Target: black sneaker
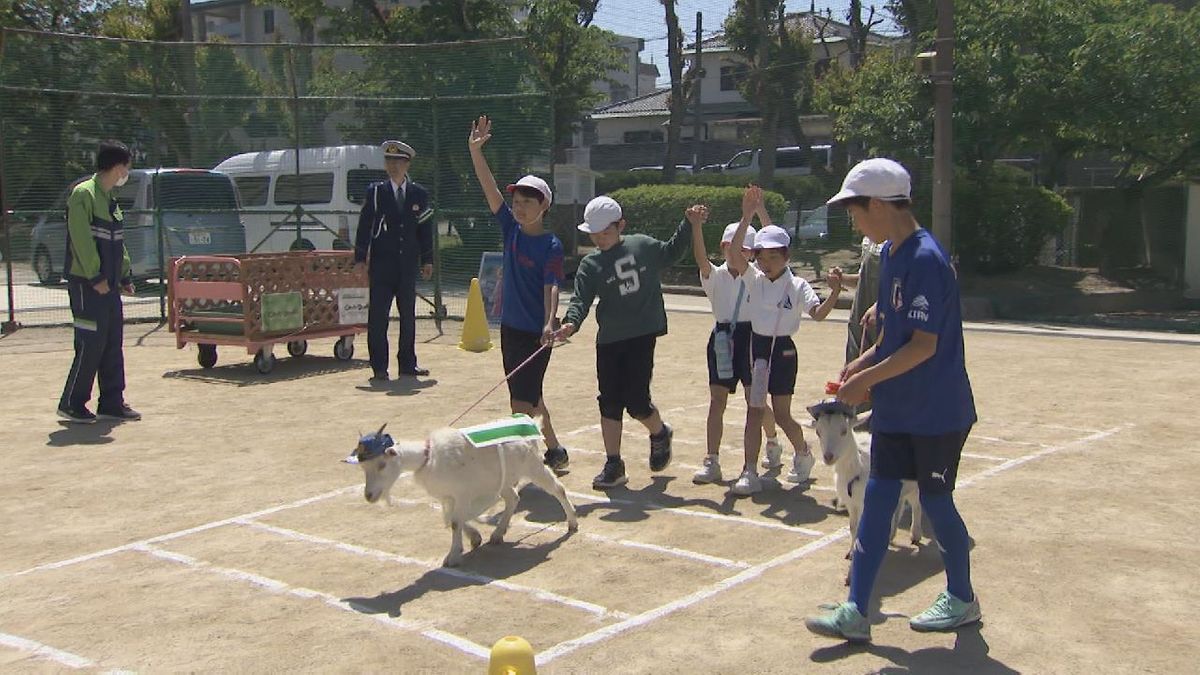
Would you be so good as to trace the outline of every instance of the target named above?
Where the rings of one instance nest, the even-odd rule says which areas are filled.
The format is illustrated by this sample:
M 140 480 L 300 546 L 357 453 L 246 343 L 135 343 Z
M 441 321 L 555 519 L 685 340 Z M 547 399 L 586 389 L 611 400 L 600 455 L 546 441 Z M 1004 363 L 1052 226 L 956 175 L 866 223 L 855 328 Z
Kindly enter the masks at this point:
M 57 411 L 58 416 L 72 423 L 83 424 L 94 424 L 97 420 L 97 416 L 84 406 L 76 408 L 69 408 L 59 407 Z
M 544 454 L 544 464 L 556 473 L 563 473 L 567 469 L 569 462 L 569 458 L 568 453 L 565 447 L 559 446 L 560 447 L 548 448 Z
M 593 479 L 593 489 L 605 489 L 619 486 L 627 483 L 628 479 L 625 472 L 625 466 L 623 460 L 619 457 L 609 457 L 606 461 L 602 472 Z
M 672 427 L 664 422 L 662 431 L 656 436 L 650 436 L 650 452 L 649 463 L 651 472 L 659 472 L 667 468 L 671 462 L 672 454 L 671 448 L 673 433 Z
M 384 372 L 376 372 L 369 378 L 369 382 L 374 383 L 385 383 L 389 381 L 389 375 L 386 371 Z
M 141 419 L 142 415 L 128 405 L 123 403 L 120 409 L 108 411 L 104 410 L 98 410 L 98 418 L 107 420 L 136 421 Z

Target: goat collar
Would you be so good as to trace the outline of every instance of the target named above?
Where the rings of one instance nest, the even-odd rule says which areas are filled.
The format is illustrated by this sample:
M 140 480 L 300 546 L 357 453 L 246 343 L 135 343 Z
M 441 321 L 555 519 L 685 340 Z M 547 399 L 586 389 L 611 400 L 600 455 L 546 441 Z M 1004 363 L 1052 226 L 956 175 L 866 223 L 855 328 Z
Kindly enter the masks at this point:
M 414 470 L 414 474 L 419 472 L 427 466 L 430 460 L 431 452 L 431 443 L 429 438 L 426 438 L 423 451 L 423 459 L 421 465 Z

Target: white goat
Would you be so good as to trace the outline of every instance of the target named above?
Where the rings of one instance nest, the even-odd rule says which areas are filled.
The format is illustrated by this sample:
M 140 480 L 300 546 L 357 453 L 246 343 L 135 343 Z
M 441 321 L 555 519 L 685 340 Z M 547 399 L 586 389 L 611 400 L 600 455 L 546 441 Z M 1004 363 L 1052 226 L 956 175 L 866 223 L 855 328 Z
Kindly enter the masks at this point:
M 463 557 L 462 532 L 466 532 L 473 550 L 481 544 L 482 536 L 471 523 L 503 498 L 505 508 L 490 538 L 490 543 L 502 543 L 518 502 L 517 490 L 526 482 L 531 482 L 556 498 L 564 510 L 570 533 L 578 530 L 576 514 L 563 486 L 543 463 L 542 454 L 535 441 L 510 441 L 487 447 L 475 448 L 460 430 L 446 428 L 435 431 L 423 442 L 393 442 L 391 436 L 383 433 L 386 424 L 377 432 L 361 437 L 354 453 L 344 461 L 360 464 L 365 474 L 364 498 L 371 504 L 389 495 L 391 487 L 402 474 L 412 473 L 416 482 L 433 498 L 440 502 L 445 524 L 452 529 L 452 544 L 443 564 L 452 567 L 460 564 Z
M 847 559 L 852 557 L 857 536 L 857 530 L 863 510 L 865 491 L 870 472 L 870 454 L 857 439 L 854 431 L 855 413 L 852 407 L 836 401 L 826 401 L 807 408 L 814 419 L 814 429 L 820 441 L 824 464 L 834 466 L 836 492 L 838 504 L 848 510 L 851 544 Z M 912 524 L 910 530 L 910 540 L 914 545 L 919 543 L 922 537 L 922 515 L 916 480 L 903 482 L 899 504 L 893 517 L 889 541 L 894 538 L 905 504 L 910 506 L 912 513 Z

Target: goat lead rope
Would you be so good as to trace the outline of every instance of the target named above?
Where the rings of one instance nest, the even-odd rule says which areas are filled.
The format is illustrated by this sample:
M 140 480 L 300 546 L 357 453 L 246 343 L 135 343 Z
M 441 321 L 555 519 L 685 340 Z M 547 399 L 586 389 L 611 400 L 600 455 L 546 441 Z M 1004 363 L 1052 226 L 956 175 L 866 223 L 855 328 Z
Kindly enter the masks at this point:
M 457 417 L 452 420 L 447 426 L 452 426 L 466 415 L 498 388 L 505 383 L 524 367 L 534 360 L 544 349 L 551 348 L 551 343 L 544 343 L 532 354 L 523 362 L 506 375 L 503 379 L 486 392 L 477 400 L 473 403 Z

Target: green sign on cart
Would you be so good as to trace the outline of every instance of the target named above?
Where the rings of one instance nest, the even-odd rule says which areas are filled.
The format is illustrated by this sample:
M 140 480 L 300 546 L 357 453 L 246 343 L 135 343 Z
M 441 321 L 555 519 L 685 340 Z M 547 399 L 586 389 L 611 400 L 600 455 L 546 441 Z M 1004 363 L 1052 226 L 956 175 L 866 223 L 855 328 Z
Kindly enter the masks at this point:
M 284 293 L 263 294 L 262 299 L 262 333 L 273 333 L 299 330 L 303 328 L 303 305 L 301 292 L 288 292 Z

